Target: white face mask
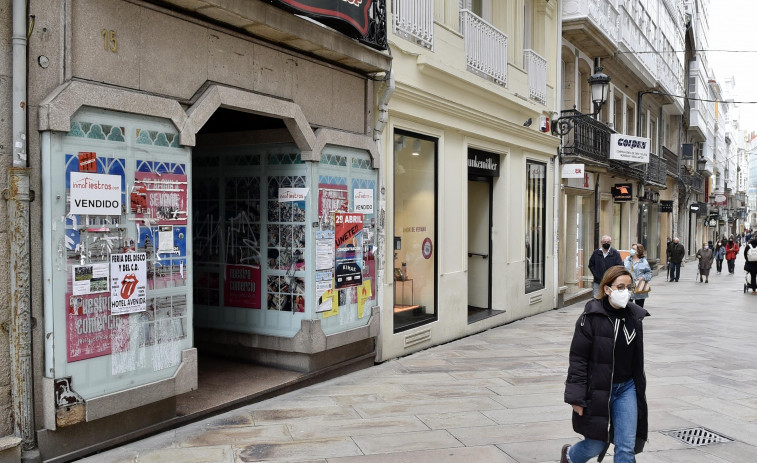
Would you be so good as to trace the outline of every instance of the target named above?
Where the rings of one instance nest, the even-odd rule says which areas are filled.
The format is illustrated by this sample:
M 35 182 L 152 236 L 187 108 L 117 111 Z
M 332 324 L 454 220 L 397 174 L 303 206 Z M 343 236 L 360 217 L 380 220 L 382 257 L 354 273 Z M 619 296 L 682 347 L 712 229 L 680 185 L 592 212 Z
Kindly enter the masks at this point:
M 622 290 L 612 290 L 610 295 L 610 299 L 614 306 L 620 308 L 624 308 L 627 304 L 630 299 L 630 293 L 627 288 Z
M 632 257 L 636 255 L 636 251 L 635 249 L 631 249 L 630 252 L 630 256 L 632 256 Z

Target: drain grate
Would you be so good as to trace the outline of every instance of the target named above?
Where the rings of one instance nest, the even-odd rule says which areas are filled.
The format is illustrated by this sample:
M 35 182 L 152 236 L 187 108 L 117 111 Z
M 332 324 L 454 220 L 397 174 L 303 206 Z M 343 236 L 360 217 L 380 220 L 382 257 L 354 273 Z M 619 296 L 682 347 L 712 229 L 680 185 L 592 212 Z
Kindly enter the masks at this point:
M 661 433 L 674 438 L 692 446 L 702 446 L 715 443 L 732 442 L 732 440 L 724 436 L 715 433 L 705 428 L 698 427 L 696 428 L 688 428 L 663 432 Z

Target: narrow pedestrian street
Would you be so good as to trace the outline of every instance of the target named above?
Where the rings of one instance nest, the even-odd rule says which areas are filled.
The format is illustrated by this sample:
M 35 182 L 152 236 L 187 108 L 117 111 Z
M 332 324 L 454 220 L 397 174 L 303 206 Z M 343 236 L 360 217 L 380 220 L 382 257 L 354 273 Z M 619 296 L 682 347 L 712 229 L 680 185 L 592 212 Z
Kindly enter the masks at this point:
M 570 407 L 562 402 L 572 328 L 585 303 L 550 311 L 469 337 L 201 421 L 80 460 L 84 462 L 240 462 L 263 461 L 350 463 L 557 462 L 561 446 L 578 440 L 570 424 Z M 717 274 L 714 264 L 708 284 L 696 282 L 696 262 L 685 263 L 679 283 L 665 281 L 664 272 L 652 279 L 652 292 L 645 306 L 652 316 L 645 319 L 647 394 L 650 410 L 650 436 L 645 451 L 636 458 L 639 463 L 685 462 L 692 463 L 757 462 L 757 296 L 744 292 L 743 256 L 738 256 L 735 275 Z M 695 447 L 669 436 L 664 432 L 700 427 L 732 440 Z

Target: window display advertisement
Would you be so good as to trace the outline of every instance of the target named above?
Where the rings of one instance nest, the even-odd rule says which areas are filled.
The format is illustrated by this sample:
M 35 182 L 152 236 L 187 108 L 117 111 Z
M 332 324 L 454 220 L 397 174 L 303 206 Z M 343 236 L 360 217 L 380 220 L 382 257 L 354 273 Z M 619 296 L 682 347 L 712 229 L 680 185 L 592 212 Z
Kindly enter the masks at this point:
M 363 215 L 358 213 L 336 213 L 334 217 L 335 229 L 335 288 L 338 289 L 362 285 L 362 245 Z
M 226 265 L 226 274 L 224 290 L 224 305 L 233 307 L 257 309 L 261 309 L 261 294 L 260 290 L 261 276 L 261 270 L 260 266 L 237 265 Z
M 112 354 L 113 340 L 118 338 L 117 333 L 129 333 L 129 318 L 112 316 L 110 306 L 110 298 L 108 293 L 80 295 L 75 295 L 70 293 L 66 295 L 68 301 L 67 322 L 67 362 L 73 362 Z
M 127 253 L 125 254 L 114 254 L 110 255 L 111 291 L 111 314 L 116 315 L 146 311 L 146 295 L 147 265 L 145 253 Z
M 130 195 L 131 210 L 135 215 L 137 219 L 156 225 L 187 225 L 187 176 L 183 174 L 156 172 L 136 172 L 134 187 Z

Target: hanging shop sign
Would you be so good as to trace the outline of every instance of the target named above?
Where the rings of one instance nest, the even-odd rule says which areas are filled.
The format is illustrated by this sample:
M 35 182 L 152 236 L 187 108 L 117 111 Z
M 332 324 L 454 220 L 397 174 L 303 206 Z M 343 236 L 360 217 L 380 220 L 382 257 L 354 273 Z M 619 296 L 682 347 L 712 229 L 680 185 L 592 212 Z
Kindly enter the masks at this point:
M 659 211 L 662 213 L 672 213 L 673 211 L 673 201 L 671 200 L 661 200 L 660 203 L 660 207 Z
M 353 199 L 354 211 L 364 214 L 374 214 L 374 193 L 373 189 L 353 189 Z
M 366 35 L 370 24 L 369 14 L 373 1 L 369 0 L 273 0 L 273 3 L 289 9 L 293 9 L 305 16 L 312 17 L 343 31 L 348 32 L 354 31 L 351 35 Z
M 362 285 L 362 243 L 363 215 L 358 213 L 336 213 L 334 223 L 335 225 L 334 238 L 335 250 L 335 288 L 338 289 Z
M 473 149 L 469 149 L 467 159 L 468 175 L 473 176 L 499 177 L 500 173 L 500 159 L 498 154 Z
M 126 253 L 124 254 L 111 254 L 110 259 L 111 289 L 111 314 L 116 315 L 146 311 L 147 265 L 146 253 Z
M 609 159 L 638 163 L 649 163 L 650 145 L 650 138 L 637 137 L 621 134 L 611 134 Z
M 260 266 L 248 265 L 226 265 L 224 292 L 224 302 L 225 306 L 256 309 L 261 309 L 261 293 L 260 289 L 261 279 L 261 270 Z
M 631 183 L 621 183 L 619 184 L 615 184 L 611 189 L 612 194 L 614 202 L 623 202 L 632 200 L 633 196 L 632 192 L 633 190 Z
M 717 207 L 718 206 L 727 206 L 727 196 L 723 194 L 715 194 L 713 200 L 712 205 Z
M 70 210 L 71 214 L 92 215 L 122 215 L 121 198 L 121 187 L 122 181 L 120 175 L 112 175 L 96 174 L 88 172 L 70 172 Z
M 709 219 L 708 225 L 711 227 L 713 227 L 717 226 L 718 222 L 718 220 L 716 219 Z
M 585 175 L 585 164 L 563 164 L 561 170 L 561 178 L 566 179 L 572 178 L 575 179 L 584 179 Z

